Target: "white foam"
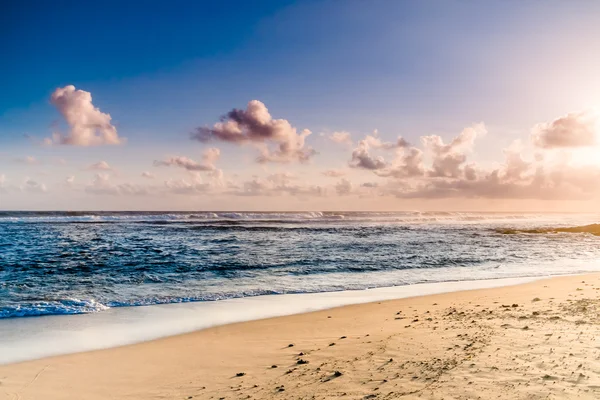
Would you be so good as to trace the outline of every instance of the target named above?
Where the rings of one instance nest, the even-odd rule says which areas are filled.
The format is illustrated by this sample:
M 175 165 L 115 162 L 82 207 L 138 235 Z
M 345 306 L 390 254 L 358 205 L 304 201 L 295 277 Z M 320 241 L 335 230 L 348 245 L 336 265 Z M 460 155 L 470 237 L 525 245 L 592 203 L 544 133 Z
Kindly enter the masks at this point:
M 193 331 L 219 325 L 326 309 L 346 305 L 458 291 L 514 285 L 537 280 L 544 277 L 529 277 L 453 282 L 430 283 L 352 291 L 262 296 L 207 302 L 114 308 L 100 313 L 22 318 L 0 320 L 0 364 L 5 364 L 63 354 L 94 350 L 130 344 Z

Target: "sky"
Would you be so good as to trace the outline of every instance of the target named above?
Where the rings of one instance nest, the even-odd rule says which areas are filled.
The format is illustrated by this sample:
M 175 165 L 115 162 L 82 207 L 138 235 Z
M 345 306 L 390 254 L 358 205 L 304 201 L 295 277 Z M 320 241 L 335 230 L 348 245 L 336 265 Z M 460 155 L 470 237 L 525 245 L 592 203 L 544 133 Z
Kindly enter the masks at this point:
M 142 8 L 137 2 L 108 1 L 96 2 L 27 0 L 0 3 L 0 210 L 279 210 L 600 211 L 600 2 L 586 1 L 351 1 L 147 1 Z

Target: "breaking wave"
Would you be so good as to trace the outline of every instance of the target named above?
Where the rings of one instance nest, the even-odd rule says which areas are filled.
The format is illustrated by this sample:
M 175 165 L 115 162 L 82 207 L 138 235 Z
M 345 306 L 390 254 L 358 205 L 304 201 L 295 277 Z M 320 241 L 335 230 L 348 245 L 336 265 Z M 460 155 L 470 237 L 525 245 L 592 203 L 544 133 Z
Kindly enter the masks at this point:
M 62 314 L 99 313 L 111 308 L 160 304 L 208 301 L 264 295 L 325 292 L 405 285 L 416 283 L 556 275 L 600 270 L 600 225 L 588 225 L 600 219 L 593 214 L 409 212 L 30 212 L 0 212 L 0 319 Z M 549 232 L 585 232 L 581 235 L 548 235 Z

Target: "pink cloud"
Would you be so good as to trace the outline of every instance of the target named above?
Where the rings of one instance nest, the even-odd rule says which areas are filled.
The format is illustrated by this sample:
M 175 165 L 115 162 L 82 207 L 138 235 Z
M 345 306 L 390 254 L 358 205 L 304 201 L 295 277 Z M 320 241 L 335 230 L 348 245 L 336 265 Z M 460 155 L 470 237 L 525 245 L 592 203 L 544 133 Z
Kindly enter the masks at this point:
M 545 149 L 592 146 L 597 144 L 597 135 L 600 124 L 600 119 L 597 113 L 590 111 L 583 111 L 585 112 L 570 113 L 551 122 L 538 124 L 533 128 L 531 134 L 534 145 Z
M 385 161 L 383 157 L 379 156 L 372 156 L 369 151 L 369 143 L 365 140 L 361 140 L 358 144 L 358 146 L 353 150 L 351 160 L 349 163 L 349 167 L 355 168 L 371 170 L 378 170 L 386 168 L 388 165 Z
M 273 196 L 288 195 L 300 197 L 317 196 L 323 196 L 327 193 L 324 187 L 317 185 L 312 185 L 300 182 L 293 174 L 283 172 L 269 175 L 264 178 L 254 177 L 252 180 L 244 182 L 241 186 L 229 193 L 241 196 Z
M 337 169 L 330 169 L 328 170 L 324 171 L 323 170 L 322 175 L 335 178 L 341 177 L 346 175 L 346 171 L 341 170 Z
M 187 195 L 208 193 L 212 187 L 210 183 L 205 183 L 197 176 L 190 180 L 184 179 L 173 179 L 165 181 L 165 186 L 169 192 L 176 194 Z
M 353 187 L 352 183 L 347 179 L 343 178 L 335 185 L 335 189 L 338 195 L 347 195 L 351 194 Z
M 96 195 L 125 196 L 139 196 L 152 194 L 149 187 L 130 183 L 114 184 L 111 180 L 109 175 L 104 173 L 97 173 L 91 183 L 85 187 L 85 192 Z
M 56 144 L 80 146 L 116 145 L 124 142 L 124 139 L 119 137 L 115 126 L 111 124 L 111 115 L 101 112 L 98 108 L 93 105 L 91 93 L 81 90 L 77 90 L 73 85 L 69 85 L 62 88 L 57 88 L 53 93 L 50 101 L 58 110 L 66 121 L 70 128 L 69 134 L 65 135 L 56 132 L 51 139 L 46 139 L 46 143 L 51 144 Z
M 419 177 L 423 176 L 425 172 L 425 168 L 423 164 L 423 153 L 420 149 L 413 147 L 407 147 L 398 151 L 397 155 L 392 164 L 381 170 L 374 173 L 382 177 L 404 178 Z
M 184 156 L 175 156 L 162 161 L 154 160 L 154 166 L 176 166 L 191 171 L 212 171 L 216 169 L 215 164 L 214 164 L 220 156 L 220 150 L 217 148 L 210 148 L 205 150 L 202 156 L 202 162 L 197 162 Z
M 89 170 L 106 171 L 108 171 L 112 169 L 109 164 L 105 161 L 99 161 L 99 162 L 92 164 L 86 168 Z
M 462 166 L 466 161 L 466 152 L 471 150 L 476 138 L 485 134 L 487 131 L 484 124 L 479 123 L 465 129 L 449 143 L 445 144 L 442 138 L 436 135 L 426 136 L 422 137 L 423 145 L 433 153 L 432 169 L 428 172 L 431 177 L 458 177 L 464 174 L 464 170 Z
M 292 161 L 307 162 L 316 152 L 310 147 L 306 146 L 305 141 L 311 132 L 305 129 L 299 133 L 287 120 L 272 118 L 266 106 L 258 100 L 253 100 L 248 103 L 246 110 L 233 109 L 224 116 L 221 121 L 210 127 L 200 127 L 191 135 L 192 139 L 204 142 L 215 140 L 239 144 L 252 144 L 260 150 L 260 155 L 256 158 L 259 163 L 274 162 L 288 163 Z
M 390 166 L 382 156 L 374 156 L 370 154 L 370 149 L 390 150 L 399 149 L 403 149 L 409 147 L 410 145 L 406 140 L 401 137 L 397 138 L 396 142 L 384 142 L 379 138 L 377 129 L 375 130 L 372 135 L 367 135 L 364 140 L 359 141 L 357 146 L 353 151 L 349 166 L 353 168 L 363 169 L 375 171 L 389 168 Z
M 337 131 L 339 132 L 334 132 L 329 136 L 329 140 L 337 144 L 350 145 L 354 144 L 353 143 L 350 133 L 345 131 Z

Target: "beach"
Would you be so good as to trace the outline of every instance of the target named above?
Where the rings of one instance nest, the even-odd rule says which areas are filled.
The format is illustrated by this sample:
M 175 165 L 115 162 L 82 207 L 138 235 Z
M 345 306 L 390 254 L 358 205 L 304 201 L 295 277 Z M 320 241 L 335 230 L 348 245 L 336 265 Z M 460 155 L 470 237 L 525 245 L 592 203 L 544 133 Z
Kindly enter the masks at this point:
M 346 306 L 314 312 L 224 325 L 186 334 L 115 348 L 52 357 L 0 366 L 0 394 L 7 399 L 150 399 L 343 398 L 356 399 L 418 398 L 445 399 L 498 398 L 503 399 L 570 398 L 598 398 L 600 394 L 600 354 L 595 335 L 598 329 L 600 273 L 544 279 L 514 286 L 456 292 Z
M 0 1 L 3 66 L 0 106 L 0 400 L 377 400 L 600 399 L 600 170 L 600 52 L 600 7 L 600 1 L 299 1 L 108 1 Z

